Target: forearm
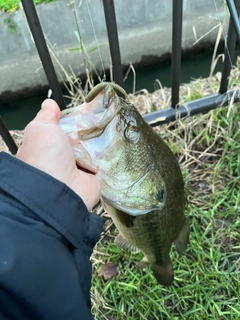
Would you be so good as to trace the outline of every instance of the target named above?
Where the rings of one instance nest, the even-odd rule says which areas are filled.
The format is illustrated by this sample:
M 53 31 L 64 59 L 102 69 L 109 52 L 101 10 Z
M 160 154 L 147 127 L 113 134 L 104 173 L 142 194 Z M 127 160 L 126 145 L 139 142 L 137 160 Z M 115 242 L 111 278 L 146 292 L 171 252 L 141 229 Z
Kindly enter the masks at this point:
M 98 241 L 103 224 L 103 220 L 99 217 L 88 212 L 82 200 L 70 189 L 62 183 L 48 175 L 6 154 L 0 154 L 0 222 L 1 234 L 0 251 L 2 262 L 0 266 L 0 310 L 1 318 L 22 319 L 92 319 L 90 308 L 90 297 L 89 293 L 91 277 L 91 264 L 89 260 L 94 244 Z

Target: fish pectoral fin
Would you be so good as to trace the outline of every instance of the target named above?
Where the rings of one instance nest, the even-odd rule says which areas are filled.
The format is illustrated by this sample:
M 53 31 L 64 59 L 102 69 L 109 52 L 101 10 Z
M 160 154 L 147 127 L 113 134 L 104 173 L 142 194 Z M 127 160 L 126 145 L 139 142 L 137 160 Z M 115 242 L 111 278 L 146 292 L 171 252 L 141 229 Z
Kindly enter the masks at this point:
M 174 277 L 174 275 L 171 261 L 170 261 L 166 263 L 157 264 L 153 264 L 151 265 L 151 269 L 158 283 L 164 286 L 169 286 L 172 284 Z
M 174 242 L 176 250 L 180 256 L 183 254 L 186 249 L 187 245 L 189 241 L 189 231 L 190 233 L 188 222 L 185 218 L 185 221 L 181 230 L 177 238 Z
M 118 234 L 115 239 L 114 242 L 120 249 L 125 249 L 129 250 L 133 253 L 137 253 L 141 251 L 140 250 L 132 245 L 125 239 L 119 234 Z

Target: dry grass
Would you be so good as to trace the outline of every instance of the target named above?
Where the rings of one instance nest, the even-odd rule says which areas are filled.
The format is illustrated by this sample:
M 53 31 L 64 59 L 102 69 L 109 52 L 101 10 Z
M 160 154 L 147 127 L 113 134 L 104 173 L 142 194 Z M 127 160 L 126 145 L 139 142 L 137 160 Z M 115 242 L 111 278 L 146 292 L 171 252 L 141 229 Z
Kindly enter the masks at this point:
M 22 142 L 23 136 L 23 131 L 21 130 L 11 130 L 10 133 L 18 147 L 19 147 Z M 7 146 L 6 145 L 3 140 L 0 134 L 0 151 L 3 151 L 7 153 L 10 153 Z

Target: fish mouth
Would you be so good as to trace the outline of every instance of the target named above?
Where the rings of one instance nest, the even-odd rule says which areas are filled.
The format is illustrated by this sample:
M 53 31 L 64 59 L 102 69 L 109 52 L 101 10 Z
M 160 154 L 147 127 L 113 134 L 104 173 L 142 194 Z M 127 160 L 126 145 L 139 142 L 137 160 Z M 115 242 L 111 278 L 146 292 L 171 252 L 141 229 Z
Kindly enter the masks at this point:
M 70 143 L 72 147 L 73 153 L 75 160 L 77 168 L 82 171 L 96 175 L 98 171 L 98 167 L 94 164 L 92 159 L 90 155 L 86 149 L 78 138 L 78 133 L 73 131 L 68 134 L 68 138 Z
M 96 91 L 88 95 L 85 102 L 78 106 L 66 109 L 61 112 L 61 117 L 59 121 L 59 126 L 67 135 L 74 151 L 74 155 L 78 169 L 88 173 L 96 175 L 98 171 L 98 167 L 92 162 L 94 162 L 90 154 L 84 146 L 84 142 L 90 139 L 95 138 L 100 136 L 107 126 L 112 120 L 114 118 L 120 107 L 119 98 L 114 89 L 113 85 L 109 83 L 101 83 L 101 90 Z
M 114 89 L 114 88 L 109 85 L 105 85 L 100 92 L 96 94 L 91 101 L 87 102 L 86 101 L 82 104 L 75 107 L 69 108 L 62 111 L 61 116 L 59 123 L 60 128 L 68 135 L 75 133 L 77 134 L 79 140 L 87 140 L 92 138 L 97 137 L 102 133 L 105 127 L 109 124 L 116 114 L 119 108 L 119 98 Z
M 96 175 L 97 174 L 97 170 L 96 168 L 85 165 L 85 166 L 81 164 L 79 164 L 76 160 L 76 165 L 78 170 L 82 171 L 88 174 Z

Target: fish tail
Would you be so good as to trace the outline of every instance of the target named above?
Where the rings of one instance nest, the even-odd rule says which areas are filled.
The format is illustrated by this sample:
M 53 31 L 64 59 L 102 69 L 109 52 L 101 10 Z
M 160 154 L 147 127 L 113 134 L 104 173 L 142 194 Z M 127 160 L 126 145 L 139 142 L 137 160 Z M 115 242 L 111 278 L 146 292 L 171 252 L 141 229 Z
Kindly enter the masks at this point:
M 174 277 L 174 275 L 171 261 L 170 261 L 166 263 L 157 264 L 153 264 L 151 265 L 151 269 L 158 283 L 165 286 L 169 286 L 172 284 Z

